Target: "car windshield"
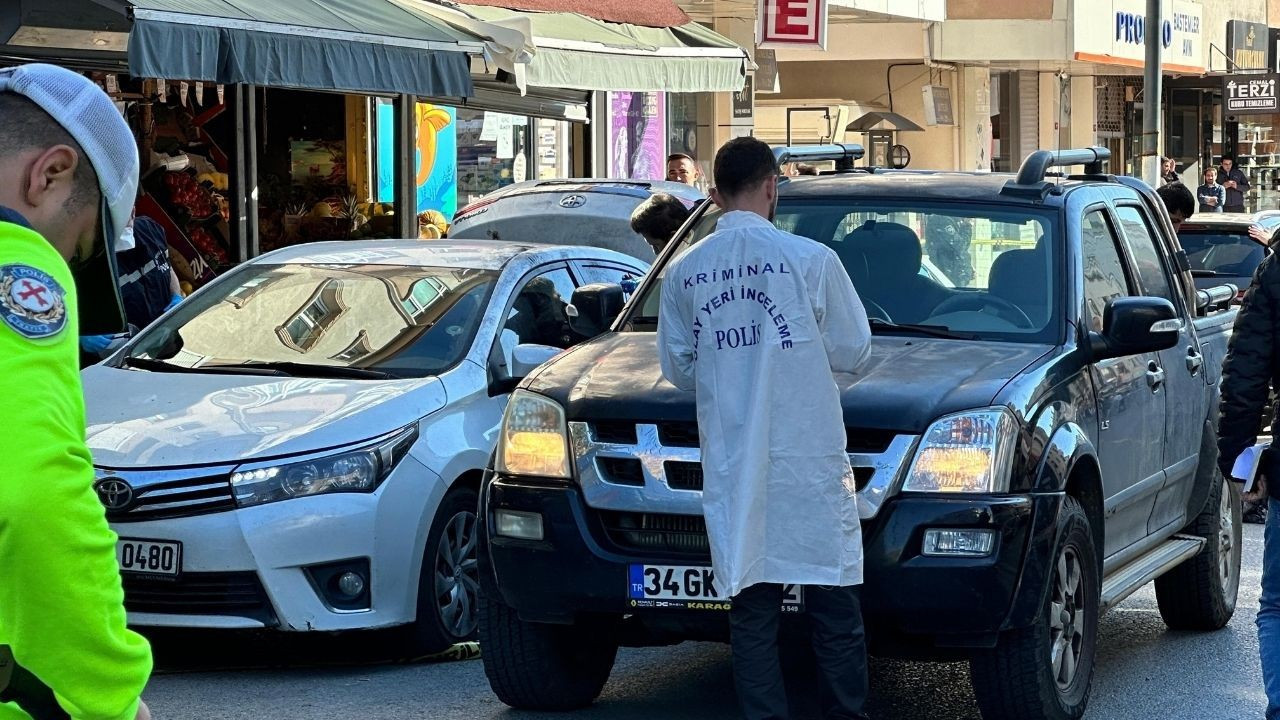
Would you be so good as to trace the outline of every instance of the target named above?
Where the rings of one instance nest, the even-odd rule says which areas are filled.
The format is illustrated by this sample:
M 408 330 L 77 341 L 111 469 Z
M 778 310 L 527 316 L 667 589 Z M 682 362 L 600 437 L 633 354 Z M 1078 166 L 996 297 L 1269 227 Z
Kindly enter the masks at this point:
M 1197 228 L 1184 224 L 1179 232 L 1179 240 L 1188 257 L 1192 269 L 1201 273 L 1211 272 L 1218 276 L 1231 277 L 1251 277 L 1266 255 L 1263 246 L 1249 236 L 1246 228 L 1235 231 L 1209 227 Z
M 277 374 L 335 376 L 337 369 L 366 369 L 388 377 L 420 377 L 437 373 L 457 363 L 465 355 L 478 326 L 497 273 L 485 270 L 385 265 L 249 264 L 181 305 L 178 310 L 147 329 L 130 349 L 125 364 L 152 370 L 203 369 L 212 372 L 230 366 L 266 366 Z
M 1028 208 L 1010 209 L 962 203 L 865 204 L 836 201 L 804 201 L 781 199 L 775 219 L 775 226 L 832 247 L 846 268 L 868 312 L 877 333 L 903 333 L 912 325 L 926 325 L 956 337 L 1052 343 L 1061 335 L 1060 313 L 1055 311 L 1055 301 L 1060 295 L 1061 248 L 1056 230 L 1058 219 L 1053 211 Z M 631 305 L 628 328 L 642 332 L 656 328 L 664 266 L 653 283 L 648 283 L 643 296 Z M 713 232 L 722 212 L 715 208 L 704 215 L 681 245 L 688 246 Z

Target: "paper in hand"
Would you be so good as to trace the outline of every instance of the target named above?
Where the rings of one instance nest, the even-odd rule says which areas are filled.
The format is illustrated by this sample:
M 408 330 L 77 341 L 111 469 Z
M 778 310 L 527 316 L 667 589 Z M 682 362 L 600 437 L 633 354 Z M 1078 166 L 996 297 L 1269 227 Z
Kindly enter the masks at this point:
M 1244 450 L 1237 458 L 1232 469 L 1232 477 L 1244 481 L 1243 492 L 1250 492 L 1254 485 L 1265 453 L 1270 449 L 1271 441 L 1263 441 Z

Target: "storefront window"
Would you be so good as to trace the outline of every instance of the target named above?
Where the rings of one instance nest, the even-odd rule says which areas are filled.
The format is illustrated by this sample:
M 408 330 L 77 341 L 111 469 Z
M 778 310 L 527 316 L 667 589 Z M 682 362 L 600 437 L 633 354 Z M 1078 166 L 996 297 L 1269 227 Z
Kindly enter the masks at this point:
M 665 94 L 660 92 L 610 92 L 608 96 L 609 110 L 608 147 L 608 175 L 615 178 L 656 180 L 665 179 L 668 136 Z

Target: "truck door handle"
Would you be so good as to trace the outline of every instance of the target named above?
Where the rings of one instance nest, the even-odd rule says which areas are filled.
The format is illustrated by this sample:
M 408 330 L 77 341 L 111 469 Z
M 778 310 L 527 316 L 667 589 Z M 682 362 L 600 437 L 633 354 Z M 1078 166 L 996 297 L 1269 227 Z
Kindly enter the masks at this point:
M 1188 348 L 1186 362 L 1187 368 L 1194 377 L 1202 368 L 1204 364 L 1204 360 L 1203 355 L 1193 346 Z
M 1165 379 L 1165 372 L 1156 361 L 1149 361 L 1147 373 L 1147 381 L 1149 386 L 1153 391 L 1157 390 L 1163 383 Z

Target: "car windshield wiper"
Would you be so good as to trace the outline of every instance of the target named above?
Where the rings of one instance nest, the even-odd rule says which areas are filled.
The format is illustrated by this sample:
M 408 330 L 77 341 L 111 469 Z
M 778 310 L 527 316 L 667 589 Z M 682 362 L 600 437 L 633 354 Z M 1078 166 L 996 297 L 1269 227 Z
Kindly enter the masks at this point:
M 363 368 L 281 361 L 283 362 L 251 362 L 231 364 L 221 364 L 205 365 L 192 370 L 199 371 L 203 370 L 271 374 L 305 377 L 331 378 L 368 379 L 386 380 L 399 378 L 388 372 Z
M 124 364 L 128 367 L 157 372 L 208 374 L 220 373 L 249 375 L 256 374 L 266 374 L 276 376 L 286 376 L 292 374 L 283 371 L 274 369 L 264 372 L 250 365 L 221 365 L 199 366 L 184 366 L 158 359 L 129 356 L 124 359 Z
M 876 318 L 870 318 L 869 323 L 873 334 L 877 332 L 892 332 L 913 333 L 937 338 L 969 340 L 975 339 L 976 335 L 956 332 L 944 326 L 920 324 L 902 324 L 890 322 Z

